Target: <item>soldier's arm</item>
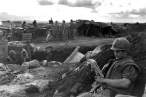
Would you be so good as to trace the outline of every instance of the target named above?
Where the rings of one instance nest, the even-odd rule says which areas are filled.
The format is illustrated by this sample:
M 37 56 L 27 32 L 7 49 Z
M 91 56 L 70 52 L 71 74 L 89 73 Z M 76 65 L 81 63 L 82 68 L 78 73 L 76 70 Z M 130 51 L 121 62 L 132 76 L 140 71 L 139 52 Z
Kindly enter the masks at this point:
M 136 68 L 133 66 L 128 66 L 123 70 L 122 74 L 122 78 L 120 79 L 108 79 L 104 78 L 106 79 L 102 78 L 96 79 L 98 83 L 99 82 L 105 84 L 108 86 L 118 88 L 128 88 L 131 83 L 136 80 L 137 76 L 138 76 L 138 72 Z
M 128 88 L 131 83 L 131 81 L 130 80 L 126 78 L 121 78 L 123 79 L 103 79 L 103 82 L 101 83 L 104 83 L 109 86 L 117 88 Z

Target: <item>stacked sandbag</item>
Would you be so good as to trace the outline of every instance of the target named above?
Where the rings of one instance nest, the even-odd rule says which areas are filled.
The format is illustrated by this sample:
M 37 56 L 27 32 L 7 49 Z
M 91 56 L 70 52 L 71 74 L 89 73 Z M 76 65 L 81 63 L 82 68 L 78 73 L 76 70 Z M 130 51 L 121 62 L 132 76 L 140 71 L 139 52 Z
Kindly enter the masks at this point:
M 23 63 L 24 61 L 22 55 L 21 51 L 22 52 L 25 48 L 25 50 L 28 54 L 27 53 L 28 57 L 27 55 L 27 61 L 31 60 L 30 59 L 31 54 L 33 49 L 33 46 L 31 44 L 25 43 L 21 41 L 10 41 L 12 42 L 8 42 L 8 51 L 10 54 L 10 51 L 14 51 L 16 53 L 14 59 L 16 60 L 10 61 L 7 59 L 5 61 L 6 63 L 11 64 L 19 64 L 19 65 Z M 8 58 L 10 57 L 9 55 Z
M 46 66 L 49 67 L 47 66 L 52 67 L 57 67 L 62 65 L 62 63 L 57 61 L 52 61 L 48 62 L 47 60 L 43 60 L 42 62 L 42 66 Z
M 12 84 L 23 84 L 31 82 L 34 80 L 34 76 L 32 74 L 28 73 L 24 73 L 22 74 L 18 74 L 15 78 L 11 83 Z
M 31 92 L 35 93 L 34 89 L 37 91 L 35 92 L 40 92 L 40 93 L 44 91 L 44 90 L 48 88 L 49 82 L 49 80 L 37 79 L 39 80 L 34 80 L 34 81 L 25 85 L 26 89 L 25 87 L 25 91 L 28 93 L 33 93 Z
M 12 70 L 7 66 L 2 63 L 0 63 L 0 85 L 6 84 L 11 82 L 15 76 L 12 72 Z
M 11 51 L 9 50 L 14 50 L 17 54 L 21 52 L 22 48 L 25 48 L 26 44 L 25 44 L 20 41 L 10 41 L 12 42 L 8 42 L 8 50 Z
M 35 79 L 46 79 L 46 77 L 50 77 L 48 75 L 52 72 L 54 71 L 50 69 L 52 68 L 39 67 L 36 68 L 32 68 L 27 70 L 27 72 L 28 72 L 33 75 Z
M 75 96 L 79 94 L 80 93 L 85 92 L 90 90 L 93 82 L 94 81 L 95 73 L 96 72 L 92 71 L 90 66 L 88 65 L 89 66 L 84 66 L 84 63 L 86 61 L 86 57 L 84 57 L 78 65 L 79 66 L 83 65 L 82 67 L 83 68 L 76 71 L 78 72 L 73 71 L 68 74 L 66 74 L 66 78 L 65 76 L 61 81 L 59 81 L 58 87 L 56 89 L 55 95 L 53 96 L 58 97 L 59 96 L 63 97 L 67 97 L 71 95 L 71 94 Z M 114 54 L 113 54 L 112 50 L 110 50 L 111 45 L 109 44 L 105 45 L 99 46 L 98 53 L 95 53 L 97 54 L 91 57 L 92 58 L 96 61 L 100 68 L 103 68 L 101 67 L 109 61 L 109 60 L 114 58 Z
M 21 65 L 15 64 L 6 64 L 8 70 L 9 69 L 11 71 L 15 72 L 20 71 L 21 72 L 22 71 L 23 73 L 23 69 Z
M 126 38 L 133 44 L 131 46 L 130 53 L 133 57 L 135 60 L 135 61 L 139 63 L 139 61 L 145 60 L 146 56 L 146 33 L 144 32 L 134 32 L 136 33 L 132 33 Z M 140 64 L 143 65 L 145 64 Z
M 50 96 L 47 97 L 51 97 L 50 95 L 53 95 L 54 89 L 55 91 L 54 86 L 56 87 L 57 83 L 56 81 L 61 78 L 61 76 L 66 68 L 66 66 L 63 66 L 61 65 L 57 67 L 51 66 L 47 66 L 43 67 L 43 66 L 37 68 L 29 69 L 29 73 L 33 75 L 34 77 L 34 81 L 31 82 L 26 84 L 26 88 L 25 91 L 29 94 L 33 95 L 33 93 L 37 93 L 38 91 L 39 95 L 41 93 L 42 95 L 46 95 L 46 94 Z M 40 97 L 44 97 L 46 96 L 42 96 Z M 37 94 L 36 96 L 38 96 Z M 30 97 L 32 97 L 31 95 Z M 45 91 L 47 92 L 44 92 Z
M 39 67 L 37 68 L 29 69 L 29 70 L 25 72 L 27 73 L 19 74 L 18 74 L 12 82 L 10 82 L 8 86 L 6 85 L 2 91 L 1 93 L 1 87 L 0 90 L 0 97 L 39 97 L 40 94 L 40 97 L 47 97 L 43 95 L 48 95 L 48 93 L 50 93 L 52 89 L 51 84 L 50 86 L 50 82 L 54 81 L 55 79 L 56 78 L 52 79 L 56 76 L 56 73 L 60 71 L 60 68 L 53 68 L 47 67 L 49 68 L 43 67 Z M 12 93 L 10 90 L 12 90 L 13 87 L 14 89 L 14 90 Z M 48 88 L 50 88 L 50 91 L 47 91 Z M 9 87 L 11 89 L 9 90 L 8 90 Z M 63 70 L 62 68 L 61 70 Z
M 66 77 L 65 77 L 61 80 L 60 80 L 55 84 L 57 84 L 56 91 L 58 91 L 54 93 L 54 97 L 69 97 L 71 94 L 76 95 L 79 93 L 83 92 L 88 91 L 91 89 L 91 84 L 93 83 L 95 74 L 93 74 L 95 73 L 91 71 L 91 67 L 89 65 L 87 66 L 82 66 L 79 70 L 71 72 L 69 75 L 68 73 Z
M 27 72 L 33 75 L 35 79 L 45 79 L 52 80 L 56 80 L 60 79 L 62 74 L 66 71 L 67 71 L 69 66 L 57 65 L 55 67 L 54 63 L 52 66 L 52 64 L 47 66 L 42 66 L 34 68 L 27 69 L 26 72 Z
M 34 59 L 35 60 L 32 60 L 28 62 L 24 62 L 22 65 L 22 67 L 26 68 L 27 69 L 35 68 L 40 67 L 40 62 L 39 61 Z
M 25 87 L 21 85 L 3 85 L 1 86 L 0 87 L 0 97 L 27 97 L 24 90 Z
M 0 80 L 1 84 L 3 81 L 6 85 L 6 83 L 11 83 L 9 82 L 13 81 L 14 78 L 16 78 L 16 76 L 20 74 L 25 72 L 24 68 L 19 65 L 15 64 L 6 64 L 4 65 L 5 71 L 1 71 L 1 72 L 5 72 L 5 75 L 1 76 L 1 82 Z M 4 79 L 5 79 L 5 80 L 4 81 Z
M 146 65 L 146 59 L 145 61 L 146 57 L 146 33 L 144 32 L 136 32 L 138 33 L 134 32 L 136 33 L 131 33 L 130 37 L 128 37 L 128 38 L 132 44 L 132 48 L 130 49 L 130 53 L 133 57 L 136 63 L 141 67 L 141 71 L 139 79 L 140 79 L 140 82 L 139 87 L 141 87 L 141 91 L 142 93 L 140 94 L 144 94 L 143 97 L 145 97 L 145 94 L 146 90 L 144 91 L 145 86 L 144 85 L 146 82 L 146 67 L 145 63 Z
M 0 72 L 1 73 L 0 76 L 0 85 L 3 85 L 9 83 L 11 80 L 10 76 L 11 78 L 11 75 L 9 75 L 5 72 Z

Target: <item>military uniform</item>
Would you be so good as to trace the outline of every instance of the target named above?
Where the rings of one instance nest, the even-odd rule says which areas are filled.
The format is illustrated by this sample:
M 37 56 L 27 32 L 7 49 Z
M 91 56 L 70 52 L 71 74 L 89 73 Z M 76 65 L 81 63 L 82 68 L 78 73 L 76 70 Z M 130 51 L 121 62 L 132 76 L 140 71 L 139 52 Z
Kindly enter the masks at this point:
M 139 93 L 138 93 L 136 85 L 137 86 L 136 84 L 139 84 L 137 83 L 136 82 L 138 78 L 139 72 L 140 74 L 140 69 L 133 60 L 129 57 L 126 58 L 120 59 L 115 60 L 107 72 L 105 78 L 112 79 L 120 79 L 125 78 L 130 80 L 131 82 L 130 86 L 127 89 L 123 88 L 124 89 L 120 88 L 114 88 L 106 86 L 105 85 L 104 90 L 108 90 L 107 89 L 111 92 L 109 92 L 110 97 L 114 97 L 118 94 L 128 95 L 137 96 L 138 96 Z
M 120 79 L 125 78 L 130 80 L 131 81 L 131 85 L 127 89 L 123 88 L 122 90 L 122 88 L 118 88 L 110 87 L 106 85 L 103 85 L 103 90 L 100 92 L 93 95 L 92 93 L 86 93 L 82 95 L 78 96 L 79 97 L 115 97 L 117 94 L 128 95 L 139 97 L 140 93 L 139 94 L 139 89 L 136 89 L 139 87 L 136 87 L 138 83 L 136 83 L 140 70 L 140 69 L 133 60 L 129 57 L 121 59 L 115 59 L 112 64 L 108 64 L 112 66 L 109 67 L 108 65 L 106 68 L 103 69 L 109 68 L 107 72 L 106 73 L 105 78 L 112 79 Z

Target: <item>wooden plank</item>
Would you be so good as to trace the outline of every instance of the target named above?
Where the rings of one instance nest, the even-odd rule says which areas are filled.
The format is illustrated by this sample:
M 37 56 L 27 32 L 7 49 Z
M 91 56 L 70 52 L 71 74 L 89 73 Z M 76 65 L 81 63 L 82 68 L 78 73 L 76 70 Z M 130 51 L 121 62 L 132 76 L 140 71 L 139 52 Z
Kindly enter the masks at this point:
M 77 53 L 80 47 L 81 46 L 77 46 L 74 50 L 70 55 L 63 63 L 69 63 L 72 59 Z

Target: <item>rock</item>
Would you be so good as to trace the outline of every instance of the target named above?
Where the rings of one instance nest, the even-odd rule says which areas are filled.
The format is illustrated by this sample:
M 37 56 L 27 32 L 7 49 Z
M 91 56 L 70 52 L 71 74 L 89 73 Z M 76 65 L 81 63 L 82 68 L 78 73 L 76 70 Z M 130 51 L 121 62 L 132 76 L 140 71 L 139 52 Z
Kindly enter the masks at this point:
M 22 64 L 23 67 L 31 69 L 31 68 L 35 68 L 40 67 L 40 64 L 38 60 L 31 60 L 33 61 L 25 62 Z
M 47 66 L 49 66 L 58 67 L 62 65 L 62 63 L 57 61 L 49 61 L 51 62 L 47 62 Z
M 27 87 L 26 91 L 28 92 L 29 90 L 29 92 L 33 89 L 35 89 L 37 93 L 39 90 L 40 93 L 44 91 L 44 90 L 48 88 L 49 82 L 49 80 L 44 80 L 40 79 L 42 80 L 36 80 L 32 82 L 25 85 Z M 32 92 L 34 92 L 33 90 Z M 28 87 L 29 87 L 29 88 L 28 89 Z
M 28 87 L 27 85 L 25 89 L 26 93 L 32 94 L 30 93 L 39 93 L 39 88 L 34 85 L 28 85 Z
M 10 83 L 15 84 L 23 84 L 28 83 L 33 81 L 34 77 L 32 74 L 28 73 L 23 73 L 25 74 L 18 74 L 15 79 Z
M 26 97 L 24 89 L 25 87 L 21 85 L 3 85 L 1 86 L 0 87 L 0 97 Z
M 5 73 L 4 75 L 0 76 L 0 85 L 3 85 L 9 83 L 11 80 L 10 76 L 9 76 Z
M 9 70 L 14 72 L 15 71 L 21 71 L 22 69 L 21 65 L 15 64 L 5 64 L 7 65 L 7 69 L 9 69 Z

